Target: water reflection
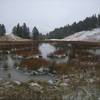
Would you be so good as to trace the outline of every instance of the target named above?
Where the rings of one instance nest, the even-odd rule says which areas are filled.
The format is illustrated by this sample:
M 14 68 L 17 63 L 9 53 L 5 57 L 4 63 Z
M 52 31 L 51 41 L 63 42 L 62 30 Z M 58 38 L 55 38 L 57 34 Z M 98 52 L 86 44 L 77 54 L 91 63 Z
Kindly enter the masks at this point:
M 100 49 L 96 49 L 92 50 L 89 50 L 90 53 L 91 51 L 91 53 L 96 55 L 100 55 Z
M 17 67 L 16 68 L 16 63 L 19 63 L 20 61 L 20 59 L 17 59 L 15 55 L 9 54 L 0 55 L 2 56 L 2 59 L 0 61 L 0 79 L 10 80 L 8 79 L 13 80 L 22 81 L 23 82 L 33 79 L 38 80 L 36 79 L 43 80 L 47 80 L 45 81 L 52 79 L 52 77 L 48 75 L 45 76 L 45 75 L 40 76 L 40 75 L 35 76 L 31 76 L 30 73 L 26 72 L 25 71 L 16 69 Z
M 85 50 L 76 48 L 76 50 L 72 50 L 71 52 L 70 48 L 72 47 L 68 48 L 67 45 L 65 49 L 65 47 L 63 48 L 65 52 L 62 53 L 66 55 L 63 57 L 58 58 L 60 57 L 55 58 L 57 57 L 51 58 L 47 56 L 52 53 L 53 53 L 53 56 L 55 51 L 56 53 L 56 51 L 61 49 L 62 51 L 62 48 L 58 47 L 57 49 L 56 47 L 52 45 L 47 43 L 44 43 L 40 45 L 39 48 L 40 51 L 42 56 L 44 59 L 52 61 L 58 63 L 67 63 L 69 59 L 71 62 L 71 63 L 75 63 L 74 62 L 78 64 L 78 63 L 80 64 L 81 63 L 85 65 L 87 63 L 84 61 L 88 61 L 88 64 L 90 60 L 90 64 L 92 61 L 93 63 L 93 57 L 94 55 L 87 53 L 90 52 L 91 52 L 95 54 L 96 55 L 100 55 L 100 49 L 95 50 L 93 49 Z M 31 76 L 30 73 L 22 71 L 23 70 L 18 70 L 15 68 L 19 67 L 21 66 L 18 66 L 16 67 L 16 63 L 19 63 L 21 60 L 17 58 L 15 54 L 1 54 L 0 57 L 0 78 L 6 79 L 9 78 L 13 80 L 25 81 L 26 79 L 26 81 L 34 78 L 35 77 L 39 78 L 38 77 L 38 76 Z M 44 79 L 49 79 L 51 78 L 47 75 L 43 76 L 40 76 L 41 78 L 43 77 L 47 77 Z M 99 59 L 98 56 L 95 60 L 94 58 L 94 60 L 98 61 L 96 60 Z M 74 54 L 74 58 L 70 58 L 73 57 Z M 28 59 L 30 58 L 29 56 Z M 89 56 L 90 54 L 91 56 Z M 89 58 L 91 57 L 91 59 Z M 70 60 L 72 59 L 72 61 Z M 72 53 L 73 52 L 75 53 Z

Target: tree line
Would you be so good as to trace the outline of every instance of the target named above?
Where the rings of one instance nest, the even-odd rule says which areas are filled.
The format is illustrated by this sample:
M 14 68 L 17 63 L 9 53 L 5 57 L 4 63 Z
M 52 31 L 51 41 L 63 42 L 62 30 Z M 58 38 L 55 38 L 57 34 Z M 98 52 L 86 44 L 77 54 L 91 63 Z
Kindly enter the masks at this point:
M 30 32 L 30 30 L 28 26 L 27 27 L 26 23 L 23 23 L 23 25 L 20 25 L 19 23 L 15 26 L 14 26 L 12 30 L 12 34 L 13 34 L 20 37 L 27 39 L 32 38 L 32 39 L 36 39 L 37 41 L 37 39 L 50 38 L 63 38 L 72 34 L 76 32 L 84 31 L 94 29 L 92 28 L 96 28 L 100 27 L 100 15 L 96 16 L 97 15 L 92 15 L 91 17 L 87 17 L 83 20 L 78 22 L 74 22 L 73 24 L 69 25 L 69 24 L 63 27 L 57 28 L 54 30 L 50 32 L 46 35 L 42 35 L 35 26 L 32 30 L 32 32 Z M 0 24 L 0 36 L 4 36 L 6 33 L 6 29 L 4 24 Z
M 28 26 L 27 27 L 26 23 L 23 23 L 23 25 L 20 25 L 19 23 L 15 26 L 14 26 L 12 30 L 12 34 L 13 34 L 22 38 L 29 39 L 30 39 L 30 38 L 35 40 L 36 39 L 41 39 L 43 36 L 38 30 L 35 26 L 32 30 L 32 32 L 30 32 L 30 30 Z M 6 34 L 6 29 L 4 24 L 0 24 L 0 36 L 5 36 Z
M 14 35 L 27 39 L 31 38 L 32 39 L 39 39 L 41 35 L 41 32 L 40 34 L 38 30 L 35 26 L 32 30 L 32 32 L 30 32 L 30 30 L 28 26 L 27 27 L 26 23 L 23 23 L 22 27 L 19 23 L 17 25 L 13 27 L 12 32 Z
M 100 15 L 96 16 L 97 15 L 92 15 L 91 17 L 87 17 L 82 21 L 76 22 L 78 23 L 74 22 L 73 24 L 69 25 L 69 24 L 63 27 L 57 28 L 54 30 L 48 33 L 46 37 L 49 38 L 63 38 L 77 32 L 89 30 L 91 30 L 91 29 L 100 27 Z

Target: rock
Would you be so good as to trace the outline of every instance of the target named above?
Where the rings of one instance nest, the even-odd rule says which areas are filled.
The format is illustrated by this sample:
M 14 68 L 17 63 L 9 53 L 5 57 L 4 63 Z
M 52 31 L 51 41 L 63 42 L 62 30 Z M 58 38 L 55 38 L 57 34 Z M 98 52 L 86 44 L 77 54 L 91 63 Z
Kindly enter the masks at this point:
M 20 81 L 14 81 L 14 84 L 15 82 L 18 86 L 19 85 L 22 83 Z
M 48 83 L 50 84 L 54 84 L 53 80 L 49 80 Z
M 31 88 L 32 88 L 36 91 L 41 91 L 41 90 L 43 87 L 37 83 L 31 82 L 30 84 Z
M 66 83 L 60 83 L 60 86 L 68 86 L 68 84 Z
M 89 82 L 92 83 L 94 82 L 94 79 L 91 78 L 90 80 L 89 78 Z

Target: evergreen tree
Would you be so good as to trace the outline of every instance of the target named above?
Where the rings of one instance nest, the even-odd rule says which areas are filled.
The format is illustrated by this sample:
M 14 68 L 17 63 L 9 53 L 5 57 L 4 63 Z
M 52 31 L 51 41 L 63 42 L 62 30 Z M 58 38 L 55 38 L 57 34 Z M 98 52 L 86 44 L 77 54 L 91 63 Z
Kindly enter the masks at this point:
M 0 24 L 0 36 L 4 36 L 6 32 L 6 28 L 5 28 L 4 24 Z
M 71 25 L 67 25 L 63 27 L 57 28 L 53 31 L 50 32 L 47 36 L 47 38 L 63 38 L 77 32 L 83 31 L 90 30 L 94 28 L 100 27 L 100 15 L 98 15 L 98 17 L 95 15 L 94 15 L 90 17 L 86 17 L 83 21 L 79 21 L 78 23 L 75 22 Z
M 30 32 L 28 26 L 27 28 L 26 23 L 23 23 L 22 29 L 23 33 L 22 31 L 23 38 L 29 38 L 29 36 Z
M 0 26 L 0 36 L 2 36 L 2 32 L 1 23 Z
M 17 35 L 17 27 L 15 27 L 17 26 L 13 27 L 12 32 L 14 35 Z
M 18 22 L 16 30 L 16 35 L 20 37 L 22 37 L 22 28 Z
M 35 26 L 32 31 L 32 39 L 37 40 L 39 39 L 39 32 L 37 28 Z
M 19 22 L 16 27 L 15 25 L 12 30 L 12 33 L 17 36 L 24 38 L 29 38 L 30 30 L 29 32 L 29 27 L 26 26 L 26 22 L 25 24 L 24 22 L 22 26 L 20 26 Z
M 1 25 L 2 28 L 2 32 L 4 36 L 6 32 L 6 29 L 3 23 L 2 26 Z
M 98 25 L 100 28 L 100 15 L 98 15 Z

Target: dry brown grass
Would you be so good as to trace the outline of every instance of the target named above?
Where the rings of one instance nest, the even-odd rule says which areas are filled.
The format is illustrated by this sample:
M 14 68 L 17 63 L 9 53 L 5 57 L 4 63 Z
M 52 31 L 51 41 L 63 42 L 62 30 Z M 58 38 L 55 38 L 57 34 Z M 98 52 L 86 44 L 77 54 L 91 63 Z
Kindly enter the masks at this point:
M 18 50 L 14 52 L 16 54 L 20 56 L 27 57 L 31 56 L 35 54 L 39 54 L 40 53 L 38 49 L 31 49 L 33 50 L 29 49 L 31 50 Z
M 50 66 L 48 65 L 51 63 L 41 58 L 33 58 L 31 59 L 30 59 L 22 61 L 20 65 L 22 66 L 20 67 L 27 67 L 28 69 L 32 69 L 36 70 L 41 67 L 43 66 L 44 67 Z

